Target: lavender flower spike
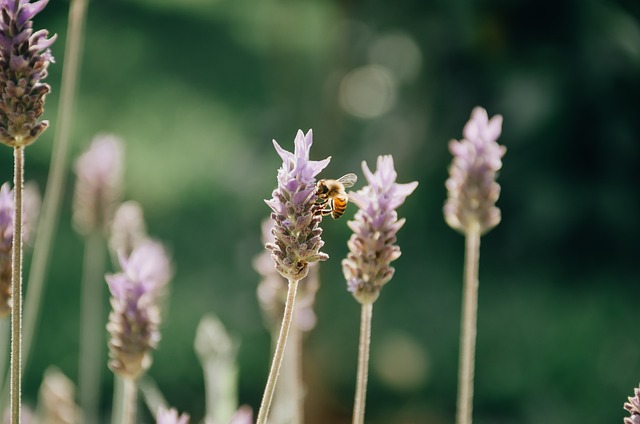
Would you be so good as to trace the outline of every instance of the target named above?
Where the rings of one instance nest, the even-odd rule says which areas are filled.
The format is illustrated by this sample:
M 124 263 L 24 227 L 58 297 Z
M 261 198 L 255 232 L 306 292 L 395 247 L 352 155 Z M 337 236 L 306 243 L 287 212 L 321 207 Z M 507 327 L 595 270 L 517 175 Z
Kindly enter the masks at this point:
M 319 161 L 309 161 L 309 153 L 312 142 L 312 130 L 305 135 L 299 129 L 294 142 L 295 146 L 294 154 L 285 150 L 273 139 L 275 149 L 283 161 L 282 167 L 278 170 L 278 187 L 272 192 L 272 199 L 265 201 L 273 212 L 271 216 L 275 222 L 273 233 L 275 237 L 275 243 L 267 243 L 266 248 L 270 250 L 277 270 L 281 275 L 289 280 L 299 281 L 307 275 L 309 263 L 327 259 L 328 255 L 319 251 L 324 243 L 320 237 L 322 230 L 319 226 L 322 217 L 314 213 L 318 207 L 315 202 L 316 198 L 316 185 L 315 177 L 328 165 L 330 158 Z
M 0 142 L 12 147 L 26 146 L 34 142 L 48 126 L 48 121 L 37 121 L 42 114 L 46 95 L 50 90 L 49 86 L 41 82 L 47 75 L 48 64 L 55 61 L 49 49 L 57 36 L 49 38 L 46 30 L 33 31 L 32 18 L 46 6 L 49 0 L 40 0 L 32 3 L 28 0 L 0 0 L 0 8 L 2 15 L 0 23 Z
M 395 244 L 397 232 L 405 222 L 404 218 L 399 220 L 396 210 L 415 189 L 419 183 L 396 184 L 397 173 L 394 168 L 393 157 L 389 156 L 378 156 L 376 173 L 372 173 L 365 162 L 362 163 L 363 172 L 368 182 L 367 186 L 354 193 L 349 193 L 350 197 L 359 208 L 354 220 L 347 222 L 353 233 L 348 243 L 350 252 L 342 262 L 343 271 L 349 290 L 361 304 L 372 303 L 377 299 L 382 288 L 393 276 L 394 270 L 389 264 L 400 256 L 400 248 Z
M 450 176 L 446 183 L 448 191 L 448 198 L 444 206 L 444 214 L 447 224 L 456 230 L 466 233 L 477 227 L 481 235 L 495 227 L 501 220 L 500 211 L 495 205 L 500 193 L 500 187 L 496 182 L 496 175 L 502 165 L 501 159 L 507 149 L 496 142 L 501 133 L 502 116 L 496 115 L 489 120 L 485 109 L 477 107 L 472 111 L 471 118 L 465 126 L 463 132 L 464 138 L 459 141 L 454 140 L 450 142 L 449 148 L 454 157 L 450 170 Z
M 164 249 L 160 243 L 149 241 L 135 249 L 128 258 L 120 256 L 121 273 L 105 276 L 112 296 L 111 300 L 112 310 L 110 314 L 107 329 L 111 336 L 109 343 L 110 358 L 109 367 L 118 375 L 135 379 L 152 365 L 150 353 L 157 345 L 160 339 L 159 327 L 160 321 L 160 312 L 157 300 L 170 278 L 170 265 Z
M 157 424 L 188 424 L 190 418 L 188 414 L 183 414 L 179 416 L 177 410 L 173 408 L 169 409 L 163 408 L 165 407 L 160 407 L 157 413 Z
M 121 195 L 124 170 L 123 165 L 123 143 L 121 139 L 113 135 L 98 135 L 92 141 L 88 149 L 77 159 L 74 168 L 77 177 L 75 187 L 73 202 L 73 220 L 75 229 L 81 234 L 86 235 L 98 231 L 106 234 L 110 226 Z
M 624 409 L 628 411 L 632 415 L 629 417 L 624 417 L 624 424 L 640 424 L 640 388 L 634 388 L 634 396 L 628 398 L 628 402 L 624 403 Z

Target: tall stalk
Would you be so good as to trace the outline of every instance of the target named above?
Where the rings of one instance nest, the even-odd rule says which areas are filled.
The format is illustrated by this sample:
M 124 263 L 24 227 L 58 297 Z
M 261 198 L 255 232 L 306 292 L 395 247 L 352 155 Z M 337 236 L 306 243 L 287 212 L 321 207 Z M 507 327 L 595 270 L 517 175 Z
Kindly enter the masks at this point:
M 41 301 L 44 289 L 45 275 L 47 271 L 52 242 L 57 228 L 63 191 L 65 183 L 67 167 L 67 154 L 69 149 L 72 118 L 75 100 L 75 94 L 79 77 L 79 69 L 83 40 L 83 35 L 86 18 L 87 0 L 71 0 L 69 15 L 68 34 L 65 50 L 60 97 L 58 107 L 58 118 L 54 137 L 51 164 L 43 201 L 42 214 L 38 226 L 25 301 L 24 332 L 24 350 L 23 367 L 28 361 L 32 343 L 37 324 Z
M 22 222 L 24 171 L 24 147 L 19 145 L 14 148 L 14 204 L 12 262 L 12 286 L 11 341 L 10 385 L 11 389 L 11 424 L 20 424 L 21 398 L 21 393 L 22 321 Z
M 288 335 L 292 320 L 296 293 L 298 282 L 297 280 L 289 280 L 287 298 L 281 327 L 270 371 L 265 388 L 257 419 L 256 424 L 266 424 L 270 407 L 277 381 L 285 350 Z
M 364 424 L 368 371 L 371 331 L 372 311 L 373 303 L 363 303 L 361 307 L 361 319 L 359 345 L 359 352 L 357 373 L 356 386 L 356 390 L 353 414 L 353 424 Z
M 475 226 L 466 233 L 465 266 L 464 278 L 463 307 L 462 311 L 459 366 L 459 377 L 456 424 L 472 424 L 473 392 L 477 319 L 479 254 L 480 248 L 480 226 Z
M 102 353 L 104 345 L 103 299 L 104 287 L 103 278 L 105 266 L 106 251 L 104 238 L 100 232 L 95 231 L 86 238 L 82 284 L 81 290 L 82 294 L 80 329 L 79 376 L 79 396 L 80 404 L 87 422 L 92 423 L 98 423 L 98 404 L 100 397 L 100 387 L 102 363 Z
M 134 378 L 125 377 L 123 380 L 124 387 L 122 405 L 123 405 L 122 414 L 121 424 L 136 424 L 137 408 L 137 382 Z

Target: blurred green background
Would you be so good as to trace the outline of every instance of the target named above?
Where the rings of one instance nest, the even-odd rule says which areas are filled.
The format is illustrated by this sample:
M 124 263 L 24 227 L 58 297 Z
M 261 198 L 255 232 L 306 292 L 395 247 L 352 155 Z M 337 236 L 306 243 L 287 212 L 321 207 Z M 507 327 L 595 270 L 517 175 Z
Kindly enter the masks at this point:
M 203 314 L 214 311 L 240 340 L 240 402 L 258 408 L 270 360 L 270 338 L 262 322 L 255 294 L 259 279 L 250 262 L 260 251 L 260 221 L 270 213 L 262 199 L 269 198 L 280 163 L 270 139 L 291 150 L 296 129 L 314 129 L 313 159 L 334 157 L 324 176 L 335 177 L 354 171 L 361 175 L 361 160 L 373 165 L 379 154 L 393 154 L 400 182 L 419 181 L 420 185 L 398 213 L 408 220 L 398 237 L 403 256 L 395 262 L 396 274 L 375 305 L 367 412 L 367 423 L 450 423 L 454 420 L 464 238 L 445 225 L 441 212 L 450 157 L 447 141 L 459 137 L 474 105 L 505 116 L 501 141 L 508 149 L 500 176 L 502 223 L 482 239 L 474 413 L 476 424 L 621 422 L 626 414 L 621 406 L 640 381 L 640 334 L 634 326 L 638 320 L 640 211 L 640 3 L 635 0 L 493 1 L 452 0 L 379 2 L 310 0 L 95 0 L 90 2 L 81 78 L 72 136 L 72 161 L 96 133 L 113 132 L 126 140 L 126 198 L 139 201 L 145 209 L 150 233 L 169 245 L 176 270 L 161 343 L 150 372 L 171 404 L 199 421 L 204 413 L 203 376 L 192 347 L 196 326 Z M 321 286 L 317 300 L 318 325 L 306 340 L 307 423 L 350 423 L 357 358 L 359 306 L 347 292 L 339 262 L 345 256 L 352 206 L 343 220 L 323 222 L 325 249 L 332 258 L 321 265 Z M 83 242 L 70 226 L 73 177 L 70 171 L 33 358 L 25 377 L 25 400 L 33 405 L 44 369 L 53 363 L 73 379 L 77 379 L 78 313 Z M 48 80 L 52 87 L 45 114 L 53 126 L 27 153 L 27 177 L 45 186 L 56 119 L 69 2 L 52 1 L 34 24 L 59 35 Z M 110 409 L 113 378 L 104 366 L 103 413 Z M 2 180 L 12 179 L 12 155 L 7 148 L 1 158 Z

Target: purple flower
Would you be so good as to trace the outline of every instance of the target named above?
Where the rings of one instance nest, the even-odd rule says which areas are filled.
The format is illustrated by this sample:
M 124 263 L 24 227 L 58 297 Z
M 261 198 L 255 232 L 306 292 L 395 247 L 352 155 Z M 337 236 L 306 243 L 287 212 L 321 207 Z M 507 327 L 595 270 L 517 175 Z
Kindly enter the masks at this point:
M 124 377 L 135 378 L 151 366 L 150 350 L 156 347 L 160 339 L 160 333 L 158 327 L 160 323 L 160 311 L 157 302 L 159 296 L 169 280 L 171 272 L 168 258 L 161 243 L 150 241 L 135 249 L 128 258 L 121 256 L 120 261 L 122 272 L 105 277 L 111 293 L 111 303 L 112 307 L 107 328 L 111 336 L 109 343 L 110 356 L 109 367 L 116 373 Z
M 376 173 L 372 173 L 365 162 L 362 163 L 363 172 L 368 182 L 367 186 L 354 193 L 349 193 L 350 197 L 359 208 L 353 221 L 348 221 L 348 226 L 352 229 L 353 233 L 348 242 L 349 252 L 346 259 L 342 261 L 343 272 L 347 283 L 348 289 L 360 303 L 372 303 L 377 299 L 382 287 L 393 277 L 394 269 L 389 264 L 400 256 L 400 248 L 395 244 L 397 231 L 404 225 L 404 218 L 399 220 L 396 210 L 415 189 L 419 183 L 396 184 L 397 173 L 394 168 L 393 157 L 389 156 L 378 156 Z
M 640 388 L 634 388 L 634 396 L 628 398 L 628 402 L 624 404 L 624 409 L 628 411 L 632 416 L 624 418 L 624 424 L 640 424 Z
M 444 215 L 447 223 L 453 228 L 464 233 L 477 229 L 482 234 L 493 228 L 499 223 L 501 218 L 500 211 L 495 205 L 500 193 L 500 187 L 496 182 L 496 175 L 502 165 L 501 159 L 507 149 L 496 142 L 501 133 L 502 116 L 498 115 L 489 120 L 485 109 L 476 107 L 471 114 L 471 118 L 465 126 L 463 131 L 464 139 L 457 141 L 453 139 L 450 143 L 449 148 L 454 157 L 453 162 L 450 167 L 450 176 L 446 183 L 448 191 L 448 198 L 444 206 Z
M 183 414 L 179 416 L 177 410 L 173 408 L 167 409 L 161 406 L 158 410 L 157 415 L 157 424 L 188 424 L 190 418 L 188 414 Z
M 275 263 L 275 267 L 281 275 L 289 280 L 299 281 L 307 275 L 309 263 L 327 259 L 328 255 L 319 251 L 324 243 L 320 236 L 323 230 L 318 226 L 322 218 L 314 212 L 319 208 L 316 202 L 316 182 L 315 177 L 328 165 L 330 158 L 319 161 L 309 161 L 309 153 L 312 142 L 312 133 L 311 129 L 305 136 L 299 129 L 294 142 L 295 146 L 294 154 L 285 150 L 274 140 L 275 149 L 283 161 L 282 167 L 278 170 L 278 187 L 272 192 L 272 199 L 265 201 L 272 210 L 271 216 L 275 222 L 273 233 L 275 237 L 275 243 L 267 243 L 266 248 L 270 250 Z
M 32 3 L 28 0 L 0 0 L 1 16 L 0 25 L 0 142 L 10 146 L 26 146 L 34 142 L 48 126 L 48 121 L 37 121 L 42 114 L 46 95 L 50 90 L 49 85 L 40 82 L 47 76 L 48 65 L 54 61 L 50 48 L 56 37 L 49 38 L 46 30 L 33 31 L 31 19 L 45 7 L 49 0 L 40 0 Z
M 121 139 L 112 135 L 99 135 L 94 138 L 89 147 L 76 161 L 74 169 L 77 176 L 73 201 L 73 216 L 74 226 L 79 233 L 86 235 L 96 231 L 107 232 L 113 218 L 114 212 L 120 198 L 123 178 L 123 144 Z

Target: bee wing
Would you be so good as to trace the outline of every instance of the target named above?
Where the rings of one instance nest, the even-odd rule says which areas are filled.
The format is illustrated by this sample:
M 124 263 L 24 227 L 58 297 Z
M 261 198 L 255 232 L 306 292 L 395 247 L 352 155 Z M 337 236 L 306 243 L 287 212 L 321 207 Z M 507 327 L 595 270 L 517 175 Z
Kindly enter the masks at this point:
M 352 187 L 357 181 L 357 177 L 358 176 L 353 173 L 349 173 L 336 180 L 339 182 L 346 188 Z

